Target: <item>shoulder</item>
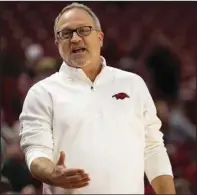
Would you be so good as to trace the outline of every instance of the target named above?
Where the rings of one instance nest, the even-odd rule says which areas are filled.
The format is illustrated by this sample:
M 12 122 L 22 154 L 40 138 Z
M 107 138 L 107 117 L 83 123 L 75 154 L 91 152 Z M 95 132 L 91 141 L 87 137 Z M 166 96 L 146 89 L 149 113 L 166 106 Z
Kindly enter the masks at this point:
M 59 77 L 58 73 L 55 73 L 50 76 L 40 81 L 39 81 L 36 83 L 30 88 L 28 93 L 44 94 L 46 94 L 50 92 L 51 87 L 56 84 L 59 78 Z
M 123 80 L 134 83 L 138 85 L 146 85 L 144 79 L 140 76 L 137 74 L 126 71 L 116 68 L 112 67 L 108 67 L 108 70 L 112 72 L 112 73 L 115 78 L 115 79 L 119 80 Z
M 24 104 L 28 102 L 33 103 L 38 102 L 42 103 L 51 102 L 52 100 L 51 93 L 53 86 L 57 84 L 59 79 L 59 77 L 58 73 L 56 73 L 36 83 L 29 89 L 25 99 Z

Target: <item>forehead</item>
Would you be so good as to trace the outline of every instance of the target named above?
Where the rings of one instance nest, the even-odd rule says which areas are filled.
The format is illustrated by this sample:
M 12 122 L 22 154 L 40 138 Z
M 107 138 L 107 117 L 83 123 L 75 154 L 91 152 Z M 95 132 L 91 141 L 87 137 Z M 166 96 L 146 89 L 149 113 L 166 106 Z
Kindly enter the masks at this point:
M 81 26 L 86 25 L 94 25 L 94 23 L 93 19 L 88 12 L 82 9 L 76 8 L 72 8 L 74 9 L 69 10 L 64 13 L 63 14 L 60 18 L 57 24 L 56 25 L 56 29 L 60 30 L 66 28 L 74 29 Z

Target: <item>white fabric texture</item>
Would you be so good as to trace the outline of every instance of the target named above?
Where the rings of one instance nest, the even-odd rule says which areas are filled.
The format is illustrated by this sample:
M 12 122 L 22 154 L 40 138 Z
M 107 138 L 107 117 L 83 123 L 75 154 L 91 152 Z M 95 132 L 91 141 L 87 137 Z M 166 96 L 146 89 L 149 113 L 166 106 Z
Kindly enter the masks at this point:
M 86 187 L 75 190 L 66 190 L 61 188 L 51 187 L 44 183 L 43 193 L 62 194 L 144 194 L 144 171 L 150 182 L 159 175 L 173 175 L 170 162 L 163 141 L 163 135 L 159 130 L 161 126 L 161 121 L 157 118 L 155 106 L 145 83 L 142 78 L 135 74 L 123 71 L 106 65 L 103 57 L 103 68 L 93 84 L 81 69 L 72 68 L 63 63 L 59 71 L 51 76 L 37 83 L 29 90 L 24 103 L 23 110 L 20 116 L 21 130 L 21 146 L 25 153 L 27 163 L 29 168 L 34 159 L 40 157 L 45 157 L 51 159 L 55 164 L 59 157 L 60 151 L 66 152 L 66 166 L 70 168 L 83 168 L 89 175 L 91 179 L 90 184 Z M 112 95 L 124 93 L 128 96 L 123 99 L 117 99 Z

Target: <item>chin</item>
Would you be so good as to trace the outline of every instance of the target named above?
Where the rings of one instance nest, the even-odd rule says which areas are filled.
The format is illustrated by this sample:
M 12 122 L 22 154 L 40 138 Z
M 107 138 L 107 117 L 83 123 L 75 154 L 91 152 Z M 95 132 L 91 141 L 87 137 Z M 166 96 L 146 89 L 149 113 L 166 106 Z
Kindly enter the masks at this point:
M 76 59 L 78 60 L 74 59 L 76 60 L 71 60 L 71 63 L 70 63 L 72 67 L 81 68 L 87 67 L 90 63 L 90 61 L 86 59 Z

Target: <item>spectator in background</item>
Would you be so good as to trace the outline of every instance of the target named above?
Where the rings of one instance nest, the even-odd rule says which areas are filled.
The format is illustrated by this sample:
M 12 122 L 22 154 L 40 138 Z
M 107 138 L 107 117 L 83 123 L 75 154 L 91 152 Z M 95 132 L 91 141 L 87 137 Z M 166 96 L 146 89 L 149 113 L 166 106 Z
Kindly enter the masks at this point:
M 177 57 L 171 50 L 166 47 L 156 46 L 152 51 L 148 57 L 146 63 L 147 61 L 147 66 L 154 84 L 156 93 L 155 96 L 156 103 L 159 117 L 162 121 L 162 129 L 165 136 L 165 140 L 169 140 L 167 141 L 170 142 L 174 140 L 179 141 L 188 140 L 195 141 L 196 137 L 195 125 L 190 122 L 191 117 L 188 117 L 189 115 L 188 109 L 189 101 L 183 101 L 184 95 L 180 96 L 180 76 L 181 78 L 180 70 L 181 64 Z M 193 114 L 189 116 L 195 116 L 194 112 Z
M 5 156 L 4 158 L 5 154 L 5 142 L 2 136 L 1 139 L 1 171 L 4 165 L 4 160 Z
M 195 143 L 196 141 L 196 112 L 194 108 L 196 107 L 196 97 L 194 97 L 194 99 L 186 101 L 182 101 L 181 106 L 173 110 L 172 110 L 169 121 L 172 130 L 170 132 L 169 136 L 169 140 L 173 141 L 175 140 L 183 143 L 187 141 L 191 143 Z
M 146 61 L 147 68 L 150 73 L 152 79 L 155 86 L 155 99 L 160 100 L 164 100 L 168 102 L 168 103 L 172 103 L 176 102 L 179 98 L 180 80 L 180 68 L 181 64 L 175 54 L 173 54 L 171 50 L 166 47 L 160 46 L 155 46 L 152 51 L 147 58 Z
M 177 190 L 176 193 L 179 194 L 191 194 L 190 185 L 189 187 L 189 182 L 182 178 L 177 178 L 179 179 L 175 179 L 175 183 L 176 189 Z
M 27 92 L 32 85 L 33 84 L 32 82 L 36 75 L 35 68 L 36 68 L 36 64 L 43 56 L 44 55 L 42 46 L 38 44 L 32 44 L 28 46 L 25 51 L 25 60 L 24 64 L 23 69 L 18 79 L 17 84 L 17 89 L 18 89 L 20 102 L 15 103 L 17 104 L 22 105 L 25 95 L 26 97 Z M 19 108 L 21 111 L 21 105 L 20 108 Z
M 39 183 L 35 180 L 34 180 L 29 172 L 29 171 L 25 162 L 24 155 L 20 147 L 18 134 L 19 132 L 19 128 L 14 128 L 7 125 L 4 120 L 4 115 L 2 109 L 1 112 L 1 161 L 1 165 L 4 165 L 1 171 L 2 175 L 1 180 L 2 185 L 1 188 L 1 192 L 4 193 L 11 190 L 15 192 L 19 192 L 24 189 L 24 186 L 26 190 L 28 185 L 33 185 L 35 189 L 36 188 L 39 188 Z M 20 180 L 19 178 L 20 175 Z
M 2 136 L 1 138 L 1 162 L 0 160 L 1 166 L 1 173 L 0 188 L 0 193 L 6 193 L 6 192 L 11 190 L 12 188 L 10 183 L 8 179 L 2 175 L 2 170 L 4 166 L 5 160 L 6 147 L 4 138 Z
M 57 64 L 57 60 L 51 57 L 44 57 L 42 58 L 36 63 L 35 68 L 35 76 L 33 80 L 33 84 L 34 84 L 39 81 L 48 77 L 56 72 L 57 72 L 58 68 Z
M 18 80 L 18 85 L 17 83 L 19 93 L 20 95 L 21 103 L 23 103 L 25 97 L 30 87 L 37 82 L 49 76 L 58 70 L 58 65 L 57 60 L 51 57 L 42 57 L 34 61 L 33 65 L 31 65 L 31 68 L 29 72 L 26 70 L 20 76 Z
M 152 93 L 155 100 L 159 118 L 161 119 L 162 123 L 162 127 L 161 129 L 164 134 L 164 137 L 166 143 L 167 141 L 169 133 L 170 135 L 170 130 L 171 128 L 169 123 L 170 121 L 171 116 L 171 112 L 176 106 L 177 108 L 177 101 L 179 100 L 180 80 L 180 68 L 181 64 L 177 57 L 168 47 L 159 45 L 155 45 L 152 50 L 146 59 L 146 63 L 145 63 L 150 74 L 150 77 L 152 81 L 153 89 Z
M 26 71 L 22 73 L 18 79 L 17 87 L 18 91 L 18 95 L 19 97 L 15 103 L 15 104 L 17 108 L 18 109 L 15 109 L 20 111 L 16 113 L 20 113 L 22 109 L 22 105 L 25 97 L 30 87 L 37 82 L 51 75 L 57 71 L 58 69 L 58 64 L 57 60 L 51 57 L 40 57 L 40 55 L 38 59 L 38 57 L 35 59 L 34 60 L 31 58 L 30 64 L 33 64 L 27 69 L 24 70 Z M 28 65 L 28 60 L 27 63 Z
M 181 64 L 177 57 L 171 50 L 166 47 L 157 46 L 153 49 L 146 61 L 148 69 L 150 72 L 151 78 L 153 82 L 155 90 L 153 92 L 155 99 L 159 118 L 162 120 L 162 131 L 164 134 L 164 138 L 167 145 L 169 155 L 173 164 L 175 175 L 175 182 L 177 194 L 187 194 L 191 193 L 193 186 L 193 179 L 196 172 L 193 168 L 194 156 L 193 150 L 194 144 L 196 140 L 196 112 L 194 108 L 196 105 L 196 100 L 195 95 L 196 88 L 194 84 L 194 79 L 191 78 L 187 83 L 185 81 L 186 88 L 181 88 L 180 72 Z

